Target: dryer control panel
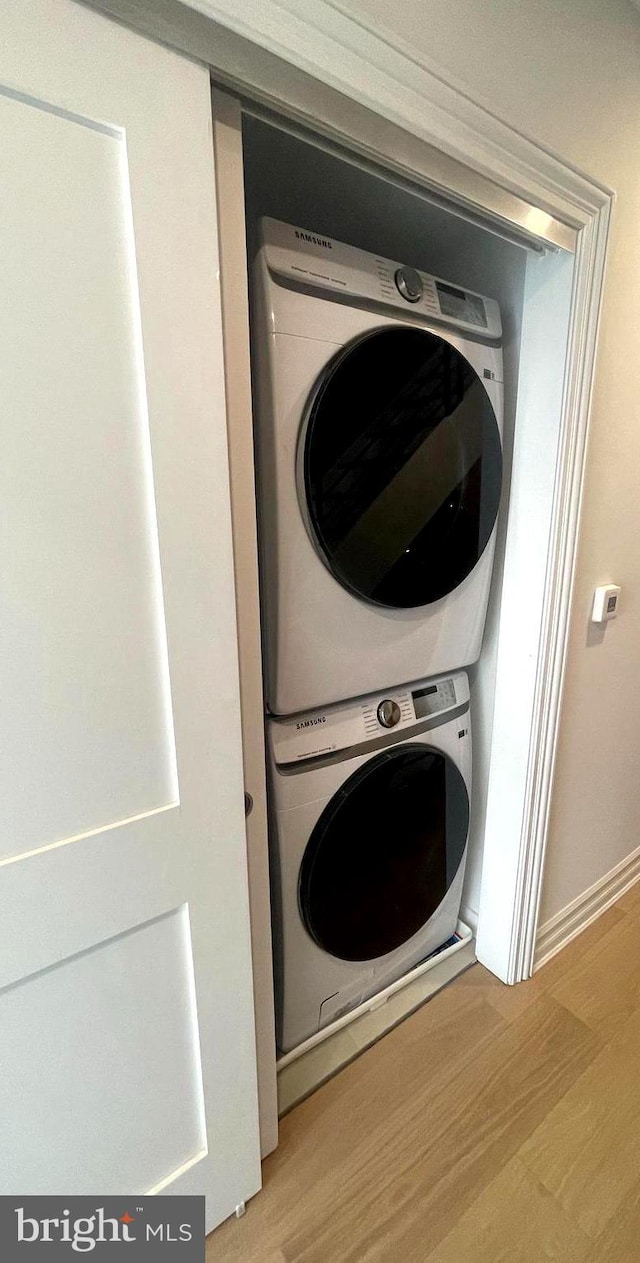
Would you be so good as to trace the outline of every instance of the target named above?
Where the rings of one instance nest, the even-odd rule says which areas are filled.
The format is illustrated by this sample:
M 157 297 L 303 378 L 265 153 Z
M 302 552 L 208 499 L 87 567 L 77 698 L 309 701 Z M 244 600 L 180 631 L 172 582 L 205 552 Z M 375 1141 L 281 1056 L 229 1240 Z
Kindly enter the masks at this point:
M 399 261 L 388 260 L 314 232 L 269 218 L 262 218 L 261 233 L 267 266 L 272 275 L 296 286 L 337 296 L 341 301 L 360 302 L 400 310 L 476 334 L 491 340 L 500 339 L 502 334 L 500 310 L 495 300 L 466 289 L 455 286 L 443 279 L 417 270 Z
M 282 766 L 328 755 L 350 749 L 354 755 L 363 754 L 388 743 L 391 735 L 405 741 L 411 735 L 412 728 L 421 733 L 446 717 L 465 713 L 469 704 L 469 685 L 465 671 L 422 682 L 397 689 L 283 719 L 271 719 L 269 726 L 275 764 Z

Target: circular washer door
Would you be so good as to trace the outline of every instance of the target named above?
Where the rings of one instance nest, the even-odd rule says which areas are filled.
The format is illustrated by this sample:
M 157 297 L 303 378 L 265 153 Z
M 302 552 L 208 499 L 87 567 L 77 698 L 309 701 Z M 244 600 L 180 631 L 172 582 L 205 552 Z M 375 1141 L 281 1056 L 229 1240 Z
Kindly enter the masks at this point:
M 469 799 L 463 775 L 448 756 L 423 744 L 410 744 L 382 753 L 367 762 L 343 784 L 322 812 L 306 847 L 299 874 L 299 909 L 306 928 L 319 947 L 337 958 L 353 961 L 371 960 L 389 953 L 410 939 L 432 917 L 453 881 L 463 858 L 469 823 Z
M 390 608 L 411 608 L 430 604 L 454 590 L 475 567 L 490 538 L 498 514 L 502 474 L 502 449 L 496 417 L 484 385 L 467 360 L 443 338 L 425 330 L 397 327 L 372 332 L 343 349 L 328 367 L 311 401 L 304 431 L 302 461 L 306 512 L 311 532 L 324 563 L 345 589 L 367 601 Z

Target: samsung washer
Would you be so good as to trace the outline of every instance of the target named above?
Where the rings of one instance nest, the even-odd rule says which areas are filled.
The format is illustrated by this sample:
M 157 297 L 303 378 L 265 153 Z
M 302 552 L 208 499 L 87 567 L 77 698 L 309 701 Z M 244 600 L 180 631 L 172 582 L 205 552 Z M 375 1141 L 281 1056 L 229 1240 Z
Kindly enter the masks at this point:
M 471 740 L 468 679 L 464 671 L 292 718 L 268 721 L 271 792 L 271 855 L 277 1035 L 281 1052 L 289 1051 L 408 971 L 450 938 L 457 924 L 465 865 L 471 786 Z
M 254 276 L 253 337 L 267 708 L 274 714 L 286 714 L 362 694 L 407 680 L 464 667 L 479 657 L 487 605 L 502 474 L 502 365 L 500 312 L 495 301 L 370 254 L 277 221 L 261 221 L 262 243 Z

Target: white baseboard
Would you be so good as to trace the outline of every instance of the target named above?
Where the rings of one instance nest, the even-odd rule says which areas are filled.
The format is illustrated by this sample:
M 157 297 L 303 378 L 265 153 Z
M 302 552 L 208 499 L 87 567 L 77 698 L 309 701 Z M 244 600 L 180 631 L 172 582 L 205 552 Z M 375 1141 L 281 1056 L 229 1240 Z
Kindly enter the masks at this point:
M 546 963 L 601 915 L 605 911 L 640 878 L 640 846 L 607 874 L 537 929 L 534 961 L 534 972 Z

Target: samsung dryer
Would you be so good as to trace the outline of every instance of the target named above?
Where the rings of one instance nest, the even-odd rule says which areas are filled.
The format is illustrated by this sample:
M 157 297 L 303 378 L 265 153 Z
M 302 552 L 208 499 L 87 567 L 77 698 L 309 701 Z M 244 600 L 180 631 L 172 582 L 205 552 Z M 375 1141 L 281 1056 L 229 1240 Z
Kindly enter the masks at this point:
M 495 301 L 335 241 L 270 219 L 261 221 L 262 242 L 253 285 L 257 449 L 267 705 L 273 714 L 286 714 L 362 694 L 410 679 L 463 667 L 479 657 L 490 582 L 495 528 L 501 492 L 502 367 L 500 311 Z
M 289 1051 L 417 965 L 447 940 L 455 931 L 461 898 L 467 842 L 471 785 L 471 741 L 468 677 L 462 672 L 295 717 L 267 721 L 271 787 L 271 853 L 277 1036 L 280 1050 Z

